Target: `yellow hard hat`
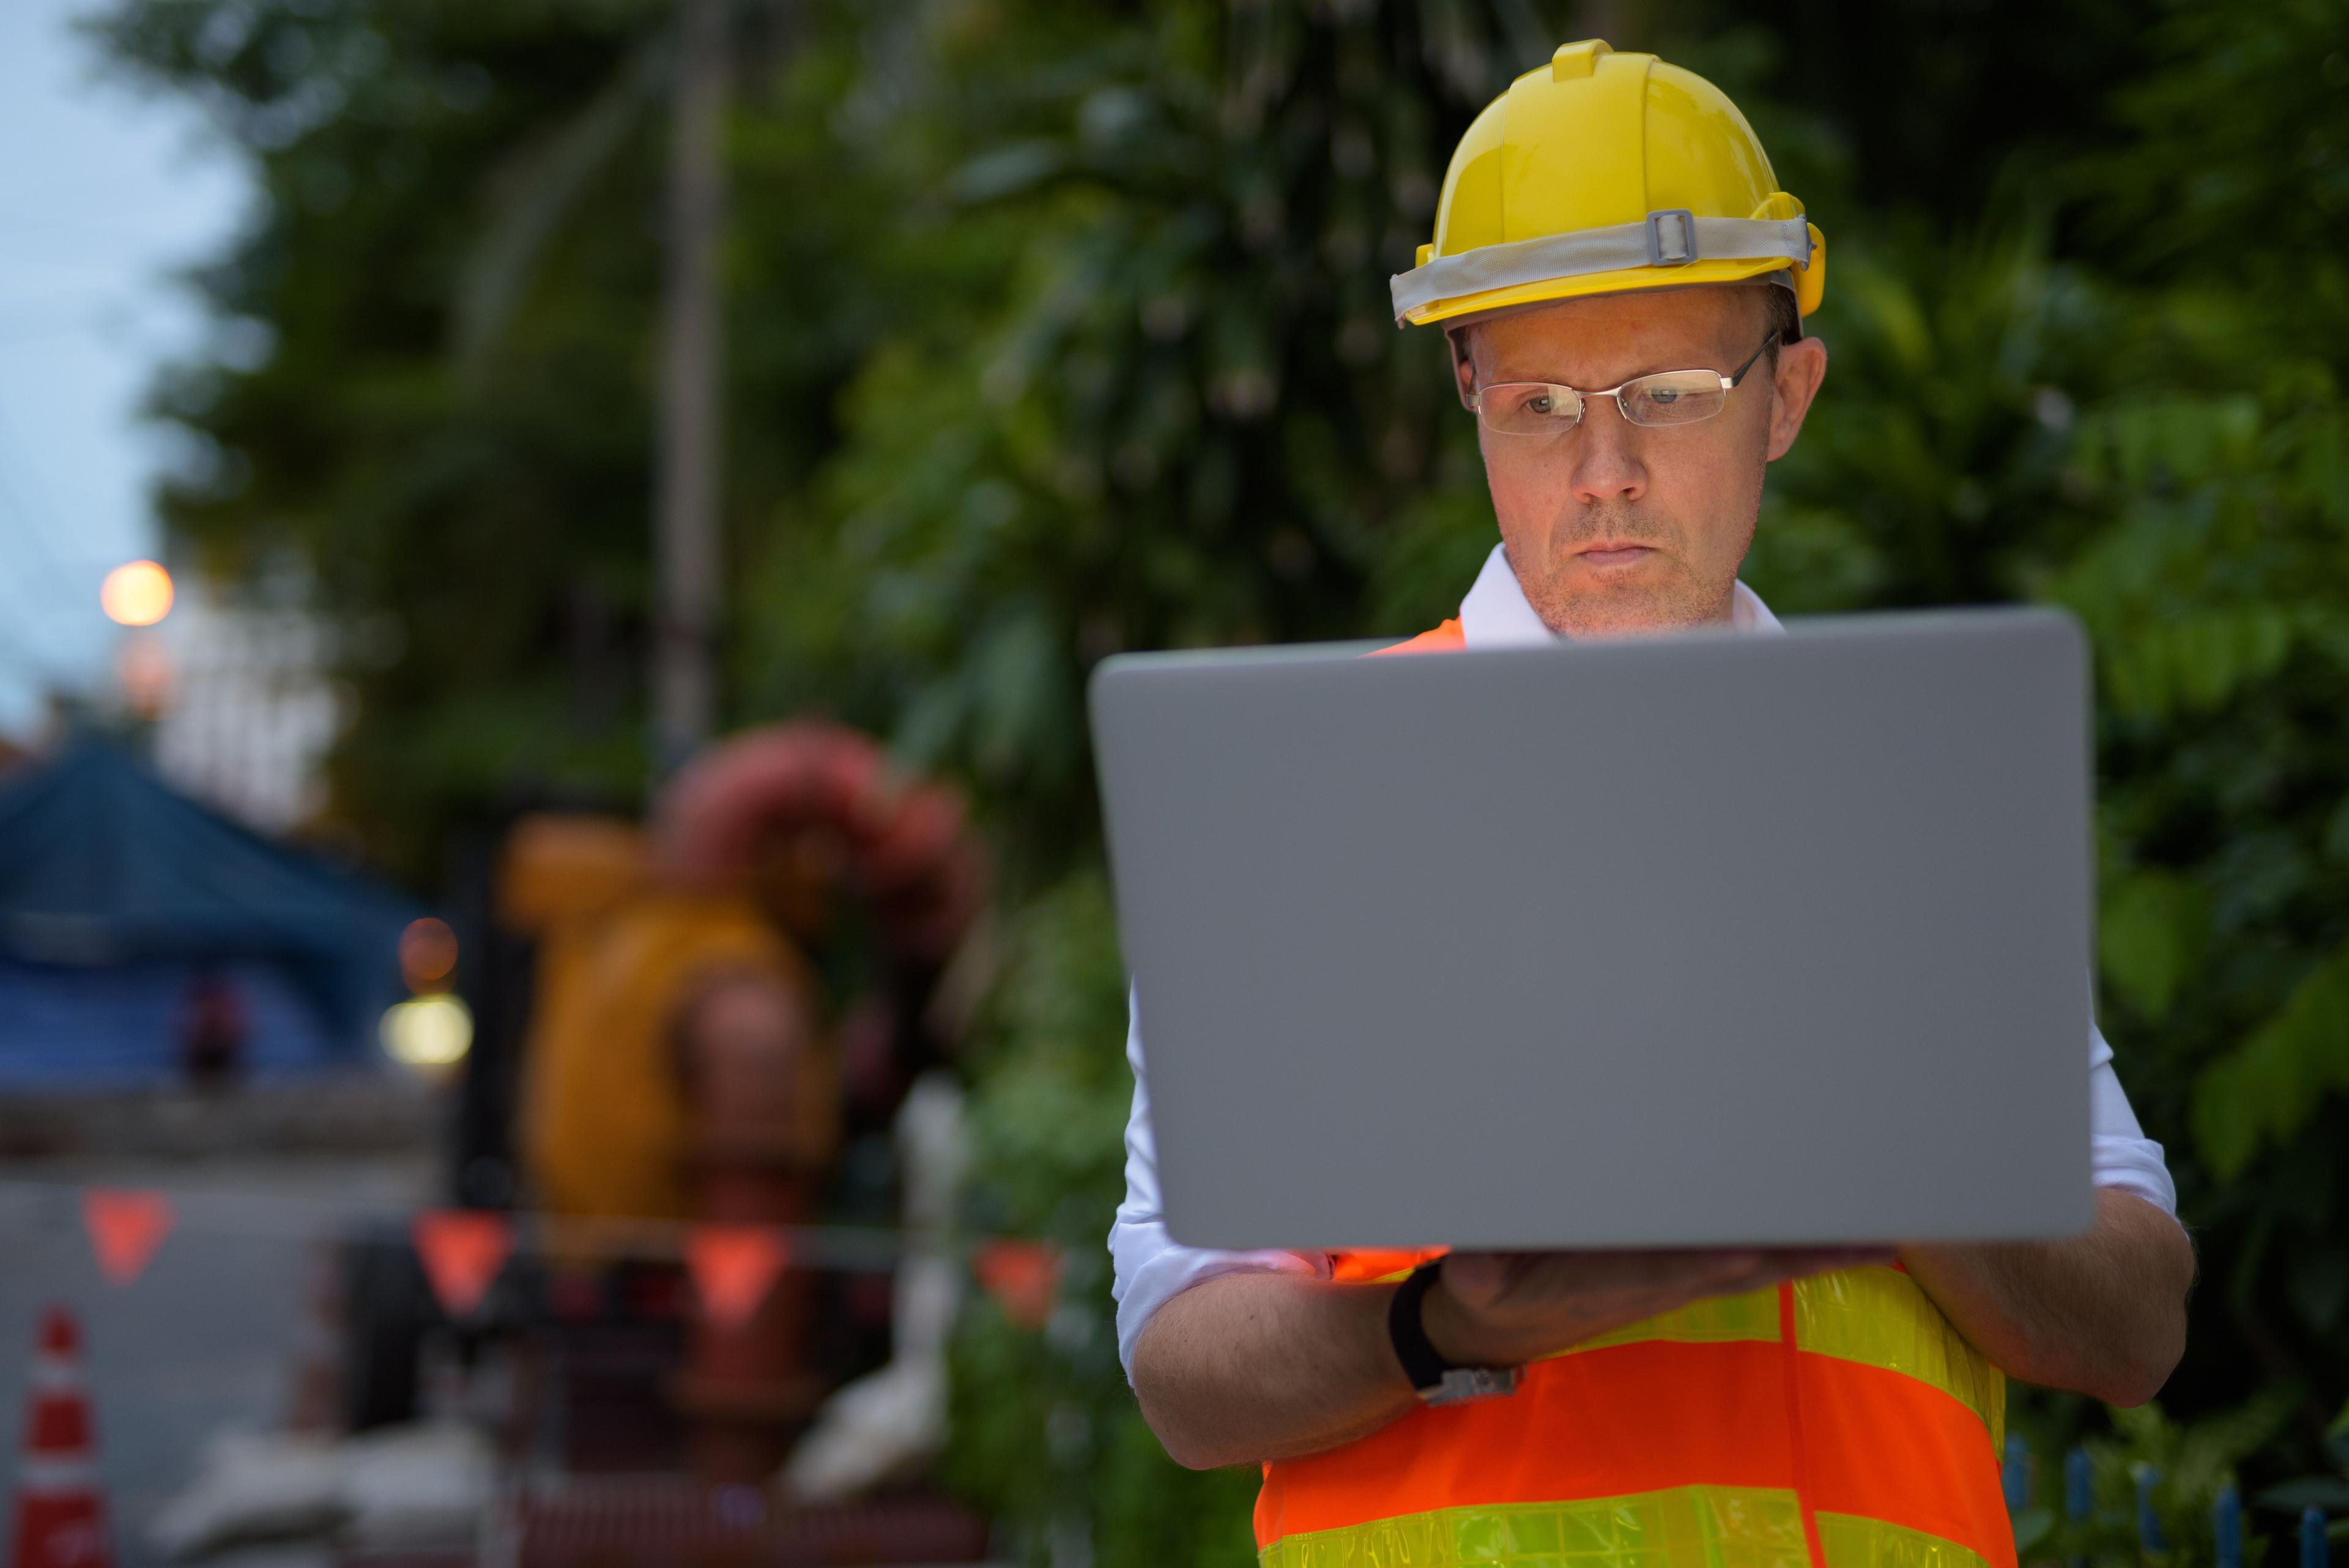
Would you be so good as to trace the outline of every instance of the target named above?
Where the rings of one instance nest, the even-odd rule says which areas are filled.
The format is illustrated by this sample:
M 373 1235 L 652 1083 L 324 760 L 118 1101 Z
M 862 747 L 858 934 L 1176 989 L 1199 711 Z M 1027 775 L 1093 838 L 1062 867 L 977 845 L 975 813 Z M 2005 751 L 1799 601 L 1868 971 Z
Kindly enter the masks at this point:
M 1547 67 L 1522 75 L 1473 122 L 1452 158 L 1438 203 L 1433 243 L 1420 247 L 1415 268 L 1391 279 L 1397 323 L 1428 324 L 1521 305 L 1625 291 L 1740 281 L 1775 272 L 1792 287 L 1804 316 L 1816 309 L 1824 294 L 1824 237 L 1795 197 L 1780 190 L 1754 131 L 1729 98 L 1702 78 L 1647 54 L 1616 52 L 1601 40 L 1562 46 Z

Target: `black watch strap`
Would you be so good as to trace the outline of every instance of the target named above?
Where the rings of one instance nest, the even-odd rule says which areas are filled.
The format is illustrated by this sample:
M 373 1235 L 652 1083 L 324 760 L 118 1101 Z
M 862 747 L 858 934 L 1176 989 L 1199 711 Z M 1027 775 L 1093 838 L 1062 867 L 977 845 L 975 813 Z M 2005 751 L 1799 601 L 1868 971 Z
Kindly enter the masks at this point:
M 1389 1303 L 1388 1325 L 1390 1339 L 1402 1369 L 1421 1400 L 1433 1406 L 1506 1396 L 1515 1391 L 1520 1376 L 1518 1368 L 1462 1367 L 1446 1360 L 1427 1337 L 1423 1322 L 1423 1298 L 1440 1279 L 1441 1259 L 1417 1267 L 1401 1284 Z

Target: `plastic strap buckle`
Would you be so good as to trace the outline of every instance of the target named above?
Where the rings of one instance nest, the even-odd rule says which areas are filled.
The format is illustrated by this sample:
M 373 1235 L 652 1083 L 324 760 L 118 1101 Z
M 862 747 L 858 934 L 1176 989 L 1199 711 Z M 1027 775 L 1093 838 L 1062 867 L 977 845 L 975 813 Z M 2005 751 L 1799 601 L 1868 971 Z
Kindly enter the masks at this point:
M 1696 222 L 1692 211 L 1684 208 L 1653 211 L 1646 218 L 1646 243 L 1649 265 L 1662 267 L 1684 266 L 1698 258 Z

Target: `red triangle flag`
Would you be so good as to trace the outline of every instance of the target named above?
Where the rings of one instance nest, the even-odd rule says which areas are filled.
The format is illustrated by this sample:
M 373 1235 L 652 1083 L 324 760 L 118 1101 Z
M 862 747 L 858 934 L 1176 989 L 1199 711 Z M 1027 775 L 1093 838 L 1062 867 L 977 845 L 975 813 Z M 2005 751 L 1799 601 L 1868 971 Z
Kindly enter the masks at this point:
M 481 1210 L 432 1210 L 419 1212 L 413 1220 L 410 1237 L 437 1299 L 450 1317 L 464 1318 L 479 1307 L 512 1249 L 512 1226 L 505 1215 Z
M 1010 1321 L 1027 1329 L 1040 1329 L 1051 1315 L 1059 1290 L 1061 1263 L 1058 1249 L 1049 1243 L 1002 1238 L 981 1245 L 973 1258 L 973 1273 L 983 1289 L 997 1300 Z
M 175 1221 L 172 1207 L 167 1195 L 153 1190 L 88 1188 L 82 1192 L 82 1215 L 99 1268 L 115 1285 L 127 1285 L 141 1273 Z
M 783 1239 L 771 1229 L 748 1226 L 697 1226 L 688 1231 L 684 1246 L 684 1257 L 706 1314 L 721 1325 L 734 1328 L 748 1321 L 760 1305 L 790 1260 Z

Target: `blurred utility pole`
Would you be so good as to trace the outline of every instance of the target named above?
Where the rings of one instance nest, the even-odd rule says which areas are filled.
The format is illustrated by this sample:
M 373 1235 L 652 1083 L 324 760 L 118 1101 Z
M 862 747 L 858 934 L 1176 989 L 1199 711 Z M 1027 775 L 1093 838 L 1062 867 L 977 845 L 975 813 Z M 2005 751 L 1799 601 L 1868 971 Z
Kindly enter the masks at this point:
M 658 774 L 672 771 L 709 737 L 715 719 L 717 632 L 720 606 L 722 413 L 720 337 L 722 306 L 719 257 L 724 203 L 723 126 L 730 75 L 726 0 L 680 0 L 675 119 L 667 221 L 667 271 L 662 325 L 655 558 L 657 577 L 652 684 L 654 766 Z

